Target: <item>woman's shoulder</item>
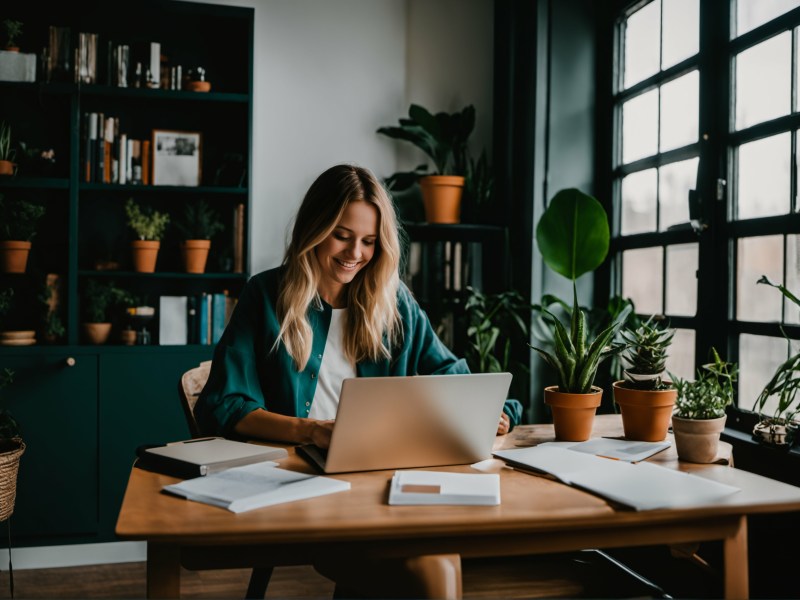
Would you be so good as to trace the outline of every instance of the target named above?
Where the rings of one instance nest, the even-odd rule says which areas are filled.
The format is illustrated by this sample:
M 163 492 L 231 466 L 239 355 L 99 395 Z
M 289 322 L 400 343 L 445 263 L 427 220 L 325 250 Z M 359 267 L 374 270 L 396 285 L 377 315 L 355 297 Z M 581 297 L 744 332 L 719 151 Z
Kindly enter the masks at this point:
M 257 296 L 265 296 L 273 299 L 277 298 L 278 292 L 285 268 L 281 266 L 263 271 L 251 276 L 246 285 L 246 291 Z

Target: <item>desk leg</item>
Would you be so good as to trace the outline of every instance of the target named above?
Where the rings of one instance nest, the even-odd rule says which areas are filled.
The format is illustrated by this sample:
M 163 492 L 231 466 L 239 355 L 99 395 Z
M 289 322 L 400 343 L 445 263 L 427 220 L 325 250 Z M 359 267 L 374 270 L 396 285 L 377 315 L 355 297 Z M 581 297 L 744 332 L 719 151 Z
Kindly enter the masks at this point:
M 180 550 L 178 546 L 148 542 L 147 547 L 147 598 L 180 598 Z
M 749 571 L 747 536 L 747 516 L 740 516 L 735 534 L 724 539 L 724 590 L 725 598 L 729 600 L 740 600 L 749 598 Z

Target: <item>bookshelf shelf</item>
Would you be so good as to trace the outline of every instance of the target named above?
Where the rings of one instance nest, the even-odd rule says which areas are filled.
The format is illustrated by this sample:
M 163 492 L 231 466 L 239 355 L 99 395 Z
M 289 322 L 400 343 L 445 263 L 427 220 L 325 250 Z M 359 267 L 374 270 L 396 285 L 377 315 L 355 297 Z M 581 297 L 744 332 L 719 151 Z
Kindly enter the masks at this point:
M 207 195 L 227 195 L 248 196 L 248 189 L 243 187 L 203 186 L 192 187 L 186 186 L 170 186 L 150 185 L 128 184 L 112 184 L 90 183 L 83 182 L 79 184 L 80 191 L 93 192 L 124 192 L 145 193 L 162 193 L 196 195 L 200 194 Z
M 144 273 L 132 271 L 110 270 L 80 270 L 77 274 L 81 277 L 105 278 L 109 279 L 113 278 L 158 279 L 181 280 L 194 280 L 198 281 L 207 280 L 246 280 L 248 275 L 244 273 L 218 272 L 208 272 L 201 274 L 195 274 L 176 272 L 166 272 Z
M 24 177 L 15 177 L 8 179 L 0 179 L 0 189 L 34 189 L 65 190 L 69 188 L 70 182 L 67 178 L 46 178 Z

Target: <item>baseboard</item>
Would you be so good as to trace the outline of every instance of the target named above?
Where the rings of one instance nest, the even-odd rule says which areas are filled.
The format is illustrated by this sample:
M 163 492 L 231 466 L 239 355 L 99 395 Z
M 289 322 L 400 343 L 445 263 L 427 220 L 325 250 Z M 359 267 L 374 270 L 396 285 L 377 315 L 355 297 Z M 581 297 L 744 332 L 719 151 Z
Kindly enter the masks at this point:
M 36 547 L 12 548 L 11 558 L 14 570 L 68 567 L 88 565 L 146 561 L 146 542 L 113 542 L 107 543 Z M 0 549 L 0 571 L 8 570 L 9 562 L 9 553 L 8 548 Z

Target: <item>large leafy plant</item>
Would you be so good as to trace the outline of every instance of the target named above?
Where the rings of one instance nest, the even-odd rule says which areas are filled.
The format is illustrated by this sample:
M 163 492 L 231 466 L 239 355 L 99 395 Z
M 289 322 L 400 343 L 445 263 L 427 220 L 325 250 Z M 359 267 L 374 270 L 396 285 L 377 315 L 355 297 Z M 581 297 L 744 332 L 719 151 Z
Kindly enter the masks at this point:
M 600 364 L 606 359 L 620 352 L 625 345 L 612 341 L 632 310 L 630 304 L 616 316 L 613 321 L 592 339 L 588 334 L 587 317 L 578 302 L 576 281 L 578 277 L 597 268 L 604 260 L 608 252 L 610 234 L 605 210 L 596 199 L 575 188 L 558 191 L 551 201 L 536 227 L 536 239 L 544 261 L 554 271 L 573 281 L 573 303 L 568 327 L 555 315 L 547 309 L 542 310 L 551 320 L 553 326 L 554 350 L 550 351 L 530 345 L 558 375 L 558 391 L 570 393 L 590 393 Z
M 36 233 L 36 225 L 45 212 L 44 206 L 17 198 L 12 198 L 0 193 L 0 241 L 30 241 Z
M 148 206 L 141 206 L 132 199 L 134 198 L 129 198 L 125 205 L 125 212 L 128 220 L 128 224 L 134 231 L 140 240 L 147 240 L 156 241 L 160 240 L 163 236 L 170 219 L 168 214 L 159 212 L 154 210 Z
M 670 372 L 670 377 L 677 391 L 676 408 L 675 414 L 679 417 L 690 419 L 710 419 L 722 417 L 725 413 L 725 408 L 733 403 L 734 393 L 734 385 L 738 375 L 738 367 L 736 363 L 730 363 L 721 359 L 716 349 L 711 347 L 713 362 L 702 365 L 697 371 L 697 376 L 694 381 L 682 379 Z

